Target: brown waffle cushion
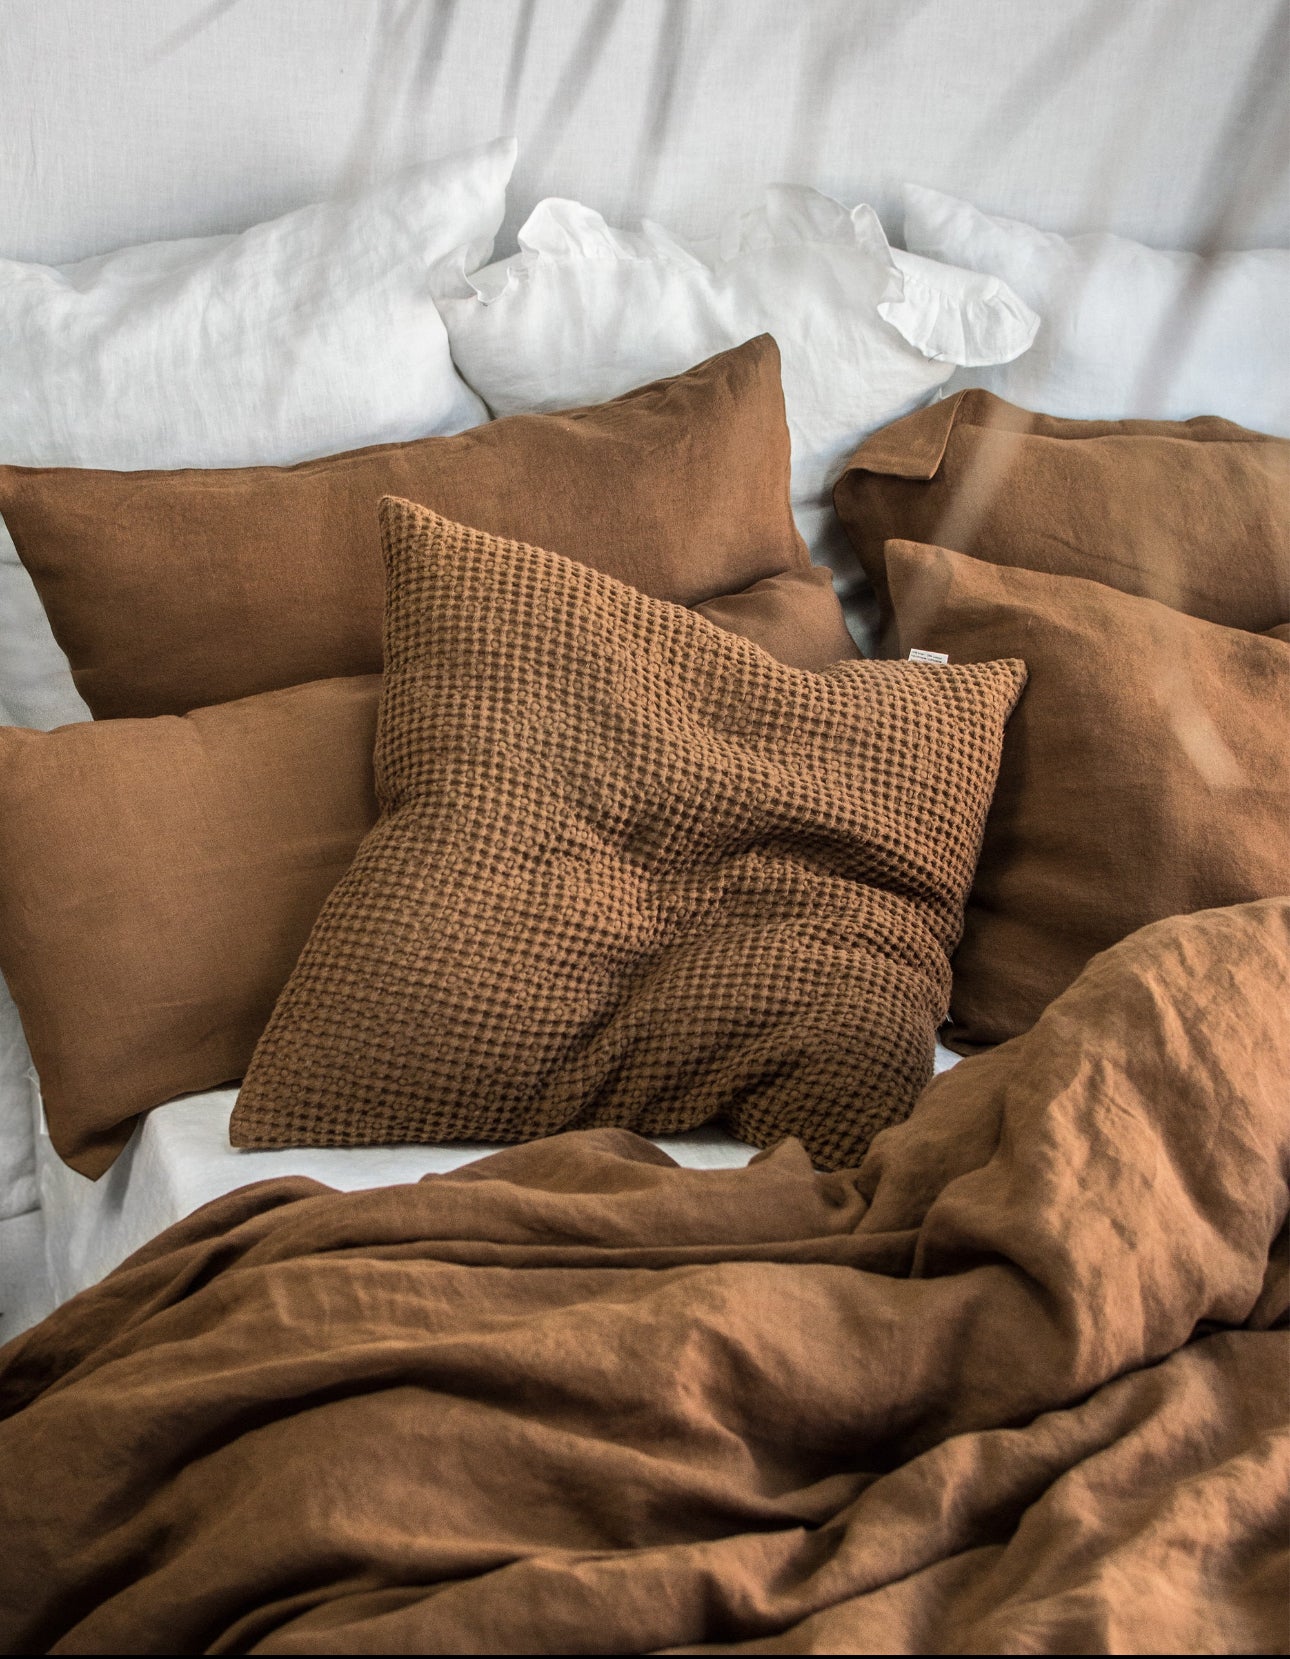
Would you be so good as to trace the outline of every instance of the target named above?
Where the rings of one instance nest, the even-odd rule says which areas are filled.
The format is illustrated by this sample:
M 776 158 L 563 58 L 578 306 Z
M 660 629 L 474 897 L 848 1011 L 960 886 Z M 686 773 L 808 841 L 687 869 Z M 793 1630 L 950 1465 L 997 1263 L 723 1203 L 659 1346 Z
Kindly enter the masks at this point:
M 1290 654 L 1285 627 L 1260 634 L 1219 626 L 1093 581 L 1000 568 L 952 551 L 893 540 L 886 551 L 901 654 L 916 647 L 948 653 L 951 663 L 985 662 L 1004 654 L 1025 656 L 1031 679 L 1010 728 L 954 971 L 949 1046 L 964 1049 L 1005 1040 L 1027 1029 L 1097 953 L 1147 924 L 1166 917 L 1290 893 L 1290 764 L 1286 744 L 1290 697 Z
M 323 911 L 254 1056 L 231 1122 L 233 1143 L 249 1147 L 527 1139 L 574 1126 L 617 1125 L 652 1134 L 680 1131 L 720 1116 L 737 1136 L 762 1146 L 794 1133 L 826 1167 L 855 1161 L 878 1129 L 904 1116 L 931 1075 L 935 1031 L 948 1004 L 948 969 L 999 759 L 1005 722 L 1025 680 L 1019 661 L 950 669 L 852 661 L 817 674 L 786 667 L 749 642 L 563 557 L 463 528 L 402 500 L 381 506 L 388 575 L 386 666 L 375 759 L 381 817 Z
M 183 1094 L 239 1079 L 324 900 L 376 818 L 371 766 L 380 678 L 370 675 L 310 683 L 174 717 L 73 724 L 49 733 L 0 727 L 0 966 L 18 1007 L 38 1074 L 52 1143 L 72 1168 L 94 1178 L 108 1168 L 129 1138 L 137 1114 Z
M 510 417 L 455 435 L 360 450 L 287 467 L 129 472 L 0 466 L 0 511 L 36 587 L 81 693 L 96 718 L 175 713 L 290 684 L 380 670 L 383 584 L 376 504 L 385 493 L 399 494 L 496 534 L 538 543 L 594 565 L 658 597 L 700 608 L 798 667 L 817 667 L 857 655 L 827 573 L 812 566 L 792 518 L 789 493 L 790 451 L 776 342 L 764 335 L 682 373 L 594 407 L 555 414 Z
M 1214 416 L 1182 421 L 1080 421 L 1035 414 L 977 388 L 904 417 L 862 443 L 834 489 L 835 506 L 882 605 L 884 623 L 891 621 L 885 543 L 891 539 L 944 546 L 998 565 L 1093 580 L 1224 626 L 1261 631 L 1290 620 L 1290 441 L 1263 435 Z

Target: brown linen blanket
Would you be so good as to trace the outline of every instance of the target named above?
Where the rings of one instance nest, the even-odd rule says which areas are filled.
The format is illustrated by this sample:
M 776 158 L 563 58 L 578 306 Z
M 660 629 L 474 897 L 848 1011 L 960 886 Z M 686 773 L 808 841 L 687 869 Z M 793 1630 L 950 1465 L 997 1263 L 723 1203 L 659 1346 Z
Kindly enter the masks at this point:
M 688 1172 L 624 1131 L 572 1133 L 416 1184 L 342 1196 L 304 1179 L 257 1184 L 206 1207 L 0 1354 L 0 1640 L 8 1649 L 74 1652 L 1041 1652 L 1280 1651 L 1286 1647 L 1290 1455 L 1287 1383 L 1287 1179 L 1290 1168 L 1290 903 L 1281 900 L 1157 923 L 1099 957 L 1029 1033 L 933 1082 L 907 1122 L 879 1137 L 859 1173 L 816 1175 L 791 1141 L 738 1172 Z

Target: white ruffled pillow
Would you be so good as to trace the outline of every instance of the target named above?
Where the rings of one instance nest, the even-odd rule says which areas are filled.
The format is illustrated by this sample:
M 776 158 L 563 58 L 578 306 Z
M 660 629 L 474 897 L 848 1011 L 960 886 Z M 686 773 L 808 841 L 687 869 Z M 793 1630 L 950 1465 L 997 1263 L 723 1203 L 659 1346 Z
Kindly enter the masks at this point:
M 1150 418 L 1172 420 L 1213 413 L 1266 433 L 1290 434 L 1290 250 L 1267 249 L 1211 255 L 1157 250 L 1109 233 L 1064 237 L 982 212 L 966 202 L 922 186 L 905 186 L 905 239 L 918 253 L 1000 277 L 1044 318 L 1033 347 L 1019 362 L 956 376 L 953 384 L 982 386 L 1011 402 L 1057 416 L 1086 419 Z
M 310 206 L 236 235 L 146 245 L 58 268 L 0 260 L 0 463 L 125 469 L 282 464 L 363 445 L 457 431 L 486 420 L 486 410 L 453 369 L 435 296 L 464 288 L 464 272 L 490 256 L 516 154 L 510 139 L 410 170 L 349 199 Z M 0 723 L 50 727 L 88 717 L 35 592 L 0 521 Z M 12 1000 L 0 982 L 0 1220 L 36 1203 L 29 1058 Z
M 457 365 L 496 415 L 594 403 L 655 378 L 670 375 L 761 332 L 770 332 L 779 343 L 793 454 L 793 494 L 798 523 L 818 559 L 846 546 L 832 513 L 829 490 L 844 461 L 867 434 L 930 400 L 958 364 L 1000 363 L 1027 349 L 1039 321 L 1002 282 L 891 250 L 873 209 L 846 207 L 811 188 L 775 184 L 709 241 L 687 242 L 648 220 L 635 233 L 612 228 L 592 208 L 556 197 L 539 202 L 519 234 L 521 253 L 472 275 L 476 299 L 447 299 L 441 305 Z

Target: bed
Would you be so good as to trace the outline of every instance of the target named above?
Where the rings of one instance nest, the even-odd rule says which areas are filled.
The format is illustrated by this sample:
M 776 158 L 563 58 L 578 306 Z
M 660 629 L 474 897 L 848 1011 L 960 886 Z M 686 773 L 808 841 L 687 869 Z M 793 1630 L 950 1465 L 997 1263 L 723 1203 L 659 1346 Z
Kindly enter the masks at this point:
M 0 1219 L 40 1208 L 53 1315 L 0 1352 L 0 1645 L 7 1651 L 1283 1651 L 1289 1507 L 1284 1079 L 1290 1064 L 1290 788 L 1279 711 L 1290 705 L 1290 400 L 1290 216 L 1272 82 L 1287 18 L 1274 0 L 1221 20 L 1201 0 L 1022 12 L 1005 0 L 899 8 L 555 4 L 350 6 L 348 0 L 14 4 L 0 61 L 0 132 L 9 137 L 0 290 L 0 474 Z M 1107 163 L 1150 64 L 1154 117 Z

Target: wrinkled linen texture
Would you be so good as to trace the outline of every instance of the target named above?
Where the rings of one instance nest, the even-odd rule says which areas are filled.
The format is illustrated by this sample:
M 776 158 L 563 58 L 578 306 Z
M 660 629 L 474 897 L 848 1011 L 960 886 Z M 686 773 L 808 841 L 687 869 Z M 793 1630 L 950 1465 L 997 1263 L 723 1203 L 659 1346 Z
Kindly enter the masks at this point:
M 792 1140 L 740 1171 L 685 1171 L 629 1133 L 599 1129 L 534 1143 L 420 1183 L 346 1195 L 298 1178 L 243 1188 L 190 1217 L 0 1354 L 0 1638 L 6 1650 L 334 1652 L 951 1651 L 1264 1651 L 1284 1646 L 1290 1468 L 1286 1358 L 1290 904 L 1282 899 L 1155 923 L 1097 958 L 1029 1033 L 933 1081 L 909 1120 L 880 1137 L 858 1173 L 816 1175 Z

